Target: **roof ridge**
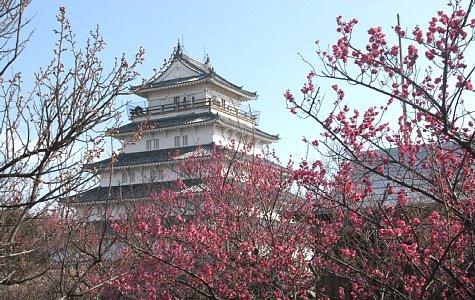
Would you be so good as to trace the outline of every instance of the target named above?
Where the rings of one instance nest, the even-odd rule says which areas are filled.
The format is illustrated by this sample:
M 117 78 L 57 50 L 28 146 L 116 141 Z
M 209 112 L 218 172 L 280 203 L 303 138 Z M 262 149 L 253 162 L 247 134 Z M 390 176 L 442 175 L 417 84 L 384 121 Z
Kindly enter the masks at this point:
M 182 54 L 181 58 L 177 58 L 180 60 L 182 60 L 189 63 L 193 65 L 202 71 L 206 73 L 210 73 L 214 70 L 213 69 L 206 65 L 185 54 Z
M 154 81 L 149 84 L 149 86 L 160 85 L 160 84 L 165 85 L 168 83 L 174 82 L 180 83 L 181 81 L 185 81 L 191 79 L 200 78 L 204 78 L 208 76 L 208 73 L 204 73 L 206 74 L 200 74 L 189 76 L 177 78 L 169 79 L 168 80 Z M 175 84 L 177 83 L 172 83 Z

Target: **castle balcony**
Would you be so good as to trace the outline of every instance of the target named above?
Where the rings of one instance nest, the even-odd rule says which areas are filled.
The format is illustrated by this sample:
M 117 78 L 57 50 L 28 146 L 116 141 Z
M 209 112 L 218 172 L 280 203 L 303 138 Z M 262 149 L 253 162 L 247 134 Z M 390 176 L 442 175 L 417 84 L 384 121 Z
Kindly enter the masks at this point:
M 261 112 L 252 110 L 246 111 L 240 108 L 237 108 L 216 97 L 206 97 L 208 98 L 195 99 L 191 99 L 187 101 L 182 101 L 175 103 L 161 105 L 149 106 L 147 101 L 136 103 L 131 103 L 127 105 L 127 110 L 130 121 L 138 121 L 141 119 L 156 119 L 162 117 L 167 117 L 193 111 L 201 111 L 205 110 L 225 116 L 229 117 L 238 121 L 244 121 L 256 126 L 258 125 L 260 113 Z

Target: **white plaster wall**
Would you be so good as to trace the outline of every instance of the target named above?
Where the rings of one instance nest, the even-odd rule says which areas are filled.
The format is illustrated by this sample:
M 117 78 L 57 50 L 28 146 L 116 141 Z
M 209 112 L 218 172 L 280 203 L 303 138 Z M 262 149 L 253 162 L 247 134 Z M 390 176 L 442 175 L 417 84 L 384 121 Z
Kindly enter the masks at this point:
M 197 75 L 198 73 L 194 71 L 191 70 L 181 62 L 177 60 L 173 62 L 173 63 L 158 79 L 161 81 L 172 80 L 172 79 L 188 77 Z
M 173 165 L 158 165 L 156 166 L 152 166 L 132 168 L 123 169 L 115 170 L 111 175 L 110 171 L 106 171 L 101 174 L 100 186 L 104 187 L 124 185 L 146 183 L 157 182 L 162 182 L 175 180 L 179 177 Z M 126 182 L 122 182 L 122 173 L 124 172 L 130 174 L 130 172 L 135 172 L 135 180 L 132 184 L 130 181 Z M 159 178 L 158 176 L 153 179 L 150 177 L 150 173 L 153 168 L 157 172 L 162 171 L 163 173 L 163 178 Z
M 223 98 L 230 104 L 232 104 L 237 107 L 241 106 L 242 101 L 240 96 L 228 90 L 215 85 L 210 83 L 200 83 L 187 86 L 176 87 L 172 88 L 168 88 L 153 92 L 149 93 L 148 96 L 149 105 L 151 106 L 159 104 L 164 104 L 173 103 L 173 98 L 176 96 L 183 96 L 185 95 L 190 96 L 195 95 L 196 99 L 204 98 L 206 97 L 217 96 Z M 159 100 L 164 100 L 165 98 L 168 100 L 165 102 L 156 102 Z M 182 77 L 188 77 L 187 75 Z
M 210 124 L 210 126 L 203 126 L 191 128 L 184 128 L 166 131 L 162 131 L 153 133 L 147 133 L 142 136 L 139 140 L 132 143 L 130 139 L 126 139 L 124 145 L 123 153 L 141 152 L 146 150 L 146 140 L 152 140 L 152 151 L 153 149 L 153 139 L 159 139 L 160 147 L 159 149 L 168 149 L 175 148 L 175 142 L 174 137 L 179 136 L 188 135 L 188 146 L 193 146 L 207 144 L 211 143 L 213 140 L 213 128 Z

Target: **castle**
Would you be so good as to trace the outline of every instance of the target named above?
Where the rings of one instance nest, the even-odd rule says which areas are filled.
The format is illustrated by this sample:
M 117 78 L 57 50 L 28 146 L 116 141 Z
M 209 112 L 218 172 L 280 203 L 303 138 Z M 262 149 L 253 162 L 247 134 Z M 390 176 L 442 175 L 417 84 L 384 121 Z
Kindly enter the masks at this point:
M 252 143 L 251 154 L 259 154 L 270 144 L 278 140 L 278 136 L 267 133 L 258 129 L 259 113 L 250 109 L 246 111 L 242 109 L 243 103 L 257 98 L 257 94 L 234 84 L 217 74 L 211 65 L 209 56 L 203 64 L 184 54 L 182 46 L 178 43 L 163 72 L 148 82 L 131 88 L 132 93 L 145 99 L 144 103 L 128 105 L 130 123 L 110 131 L 110 135 L 119 140 L 122 145 L 122 152 L 116 156 L 87 165 L 85 170 L 99 174 L 100 185 L 76 196 L 74 202 L 77 208 L 95 207 L 100 210 L 101 204 L 115 205 L 124 201 L 145 201 L 151 193 L 170 186 L 180 175 L 174 168 L 177 160 L 192 156 L 198 151 L 202 155 L 211 154 L 213 146 L 232 147 L 238 144 Z

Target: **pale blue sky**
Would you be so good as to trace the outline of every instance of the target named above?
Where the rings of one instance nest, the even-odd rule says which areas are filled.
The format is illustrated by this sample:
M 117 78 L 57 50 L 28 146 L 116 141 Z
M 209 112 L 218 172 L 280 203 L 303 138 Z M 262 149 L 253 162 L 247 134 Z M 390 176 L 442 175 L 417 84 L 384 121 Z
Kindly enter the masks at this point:
M 285 109 L 285 102 L 282 94 L 287 88 L 298 92 L 304 81 L 309 68 L 296 53 L 300 52 L 311 61 L 317 61 L 314 55 L 316 39 L 324 45 L 335 41 L 335 18 L 339 15 L 349 18 L 355 17 L 360 20 L 359 29 L 363 36 L 368 27 L 379 25 L 389 31 L 396 21 L 396 13 L 400 13 L 403 24 L 410 28 L 417 24 L 425 26 L 429 18 L 438 10 L 444 7 L 446 1 L 426 0 L 343 0 L 325 1 L 321 0 L 285 1 L 125 1 L 48 1 L 34 0 L 29 9 L 29 14 L 36 14 L 33 21 L 36 30 L 27 50 L 23 54 L 17 68 L 23 71 L 26 79 L 41 66 L 46 65 L 51 56 L 54 39 L 53 29 L 56 25 L 55 16 L 60 5 L 66 6 L 69 19 L 79 41 L 84 41 L 89 31 L 98 24 L 108 45 L 104 54 L 104 60 L 111 62 L 113 58 L 125 53 L 131 55 L 142 45 L 147 51 L 146 62 L 140 71 L 143 77 L 151 76 L 153 69 L 161 66 L 164 58 L 168 58 L 178 38 L 184 37 L 185 51 L 193 58 L 202 59 L 204 46 L 217 72 L 233 82 L 259 94 L 259 99 L 250 103 L 254 108 L 261 111 L 260 128 L 274 134 L 280 134 L 281 139 L 274 147 L 284 162 L 291 154 L 296 158 L 304 156 L 306 147 L 301 140 L 303 136 L 311 138 L 317 136 L 317 129 L 311 121 L 296 118 Z M 364 105 L 368 100 L 364 93 L 347 91 L 349 101 L 353 101 L 354 106 Z M 331 86 L 332 82 L 323 82 L 324 89 Z

